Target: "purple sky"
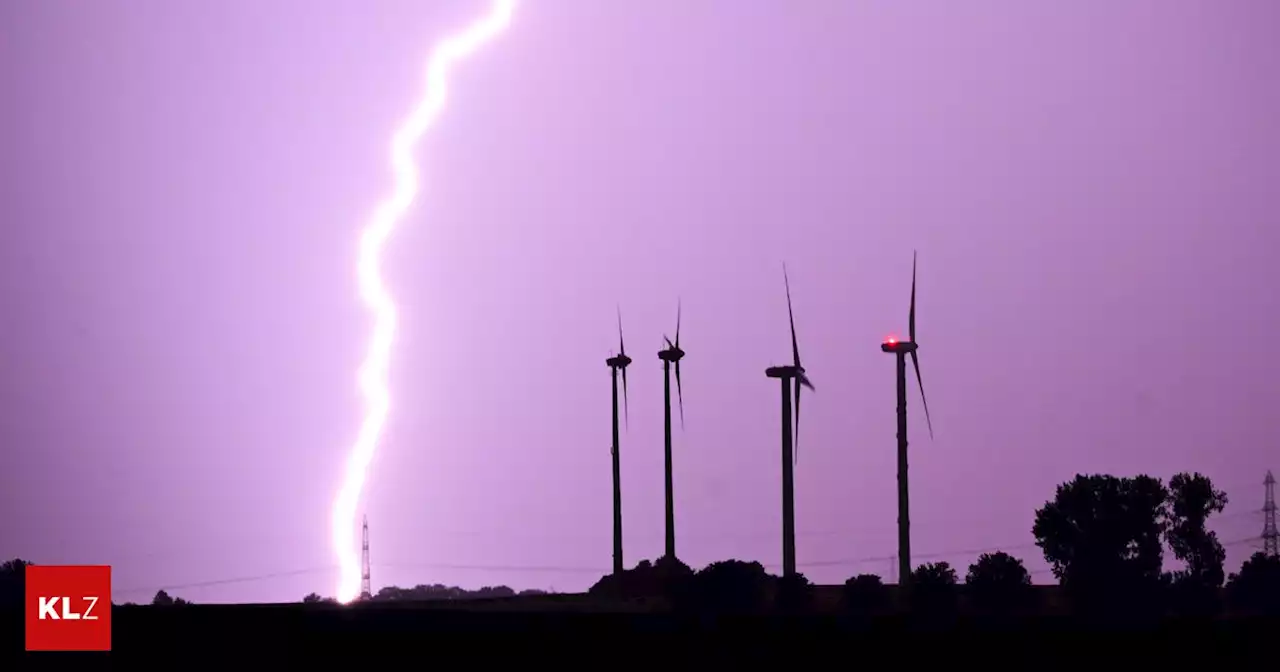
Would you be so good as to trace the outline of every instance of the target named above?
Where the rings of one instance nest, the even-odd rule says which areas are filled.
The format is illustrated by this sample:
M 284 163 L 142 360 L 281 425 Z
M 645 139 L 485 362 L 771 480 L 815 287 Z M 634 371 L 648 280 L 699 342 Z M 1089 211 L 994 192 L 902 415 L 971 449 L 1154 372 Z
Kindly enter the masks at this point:
M 805 400 L 797 479 L 798 563 L 811 580 L 834 583 L 860 571 L 888 575 L 895 544 L 893 363 L 877 343 L 905 326 L 912 248 L 920 250 L 919 336 L 936 437 L 930 444 L 912 391 L 913 546 L 919 558 L 968 566 L 978 549 L 1003 547 L 1045 568 L 1029 532 L 1034 509 L 1076 472 L 1209 474 L 1233 499 L 1218 527 L 1226 542 L 1260 533 L 1263 472 L 1277 461 L 1280 355 L 1256 347 L 1276 341 L 1280 139 L 1279 6 L 1272 0 L 911 3 L 747 0 L 525 1 L 510 31 L 455 73 L 447 113 L 420 148 L 426 191 L 392 240 L 385 271 L 402 313 L 393 362 L 393 410 L 361 507 L 371 518 L 375 583 L 584 589 L 610 566 L 609 357 L 620 303 L 631 353 L 631 430 L 622 437 L 627 564 L 662 553 L 661 370 L 655 353 L 683 298 L 687 429 L 675 433 L 678 552 L 694 567 L 726 556 L 780 563 L 779 392 L 763 370 L 789 356 L 781 263 L 789 264 L 802 352 L 818 391 Z M 335 589 L 329 509 L 361 412 L 354 376 L 371 323 L 355 295 L 356 232 L 391 186 L 389 135 L 419 96 L 430 44 L 485 11 L 482 1 L 12 0 L 0 6 L 0 222 L 0 444 L 4 451 L 0 555 L 48 563 L 112 563 L 118 600 L 147 599 L 156 588 L 292 572 L 296 574 L 176 590 L 195 601 L 286 600 Z M 1251 549 L 1242 542 L 1228 547 L 1232 570 Z

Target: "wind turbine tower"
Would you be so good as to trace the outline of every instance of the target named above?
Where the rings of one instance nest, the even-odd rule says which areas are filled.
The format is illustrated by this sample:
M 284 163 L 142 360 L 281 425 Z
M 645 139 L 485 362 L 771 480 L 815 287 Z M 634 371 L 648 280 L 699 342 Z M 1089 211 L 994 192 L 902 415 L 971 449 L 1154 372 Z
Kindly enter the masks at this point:
M 621 509 L 622 505 L 620 481 L 620 464 L 618 394 L 619 373 L 621 373 L 624 409 L 629 427 L 629 405 L 627 399 L 627 379 L 626 370 L 632 359 L 625 354 L 621 317 L 619 308 L 618 319 L 619 341 L 619 353 L 605 361 L 611 370 L 612 382 L 612 451 L 613 517 L 613 573 L 620 575 L 623 569 L 622 514 Z
M 782 453 L 783 577 L 792 577 L 796 571 L 794 492 L 794 480 L 793 465 L 797 454 L 800 403 L 802 386 L 815 389 L 806 374 L 800 358 L 789 289 L 789 281 L 784 265 L 784 275 L 793 350 L 793 364 L 789 366 L 774 366 L 766 369 L 767 377 L 779 379 L 781 384 L 782 424 Z M 792 390 L 794 386 L 794 410 L 792 406 Z M 793 412 L 794 416 L 794 436 L 793 431 Z
M 680 362 L 686 353 L 679 347 L 680 337 L 681 307 L 678 302 L 677 324 L 674 344 L 667 336 L 663 337 L 667 347 L 658 353 L 659 359 L 663 362 L 664 380 L 664 431 L 665 485 L 665 548 L 664 557 L 672 560 L 676 559 L 675 545 L 673 479 L 672 433 L 670 394 L 671 371 L 674 367 L 682 428 L 684 420 L 680 371 Z
M 899 586 L 909 586 L 911 578 L 909 504 L 906 372 L 906 357 L 910 357 L 920 390 L 926 420 L 931 438 L 933 434 L 919 366 L 915 326 L 916 260 L 913 252 L 912 286 L 909 312 L 908 341 L 901 341 L 893 337 L 888 338 L 881 346 L 882 351 L 895 355 L 896 363 L 897 433 L 898 526 L 899 530 Z

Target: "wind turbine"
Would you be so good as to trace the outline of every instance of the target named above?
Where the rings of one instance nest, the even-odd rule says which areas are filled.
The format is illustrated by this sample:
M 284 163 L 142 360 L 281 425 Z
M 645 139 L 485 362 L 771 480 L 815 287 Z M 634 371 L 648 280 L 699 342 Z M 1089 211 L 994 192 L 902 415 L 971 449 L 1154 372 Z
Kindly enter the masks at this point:
M 629 427 L 629 405 L 627 397 L 627 381 L 626 368 L 633 360 L 625 354 L 620 308 L 618 312 L 619 353 L 605 361 L 611 370 L 612 382 L 612 450 L 613 508 L 613 572 L 620 575 L 623 569 L 622 520 L 621 505 L 619 438 L 618 389 L 619 371 L 621 375 L 624 409 Z
M 782 406 L 782 463 L 783 553 L 783 577 L 793 576 L 796 570 L 795 545 L 794 484 L 793 463 L 797 454 L 800 401 L 802 386 L 816 391 L 806 374 L 801 362 L 796 334 L 787 274 L 784 266 L 784 272 L 793 354 L 793 364 L 789 366 L 774 366 L 766 369 L 766 376 L 781 380 Z M 794 411 L 792 407 L 792 383 L 794 379 Z M 794 437 L 792 426 L 794 412 Z
M 893 337 L 888 338 L 881 346 L 883 352 L 894 354 L 896 359 L 897 435 L 897 456 L 899 557 L 899 585 L 909 586 L 911 578 L 908 468 L 907 400 L 906 357 L 910 356 L 919 387 L 929 433 L 932 440 L 933 434 L 918 361 L 915 322 L 916 275 L 916 255 L 913 251 L 912 287 L 909 312 L 908 341 L 900 341 Z
M 670 395 L 670 370 L 674 368 L 680 410 L 681 424 L 683 428 L 684 419 L 680 370 L 680 362 L 686 353 L 679 347 L 680 335 L 681 307 L 678 302 L 677 323 L 674 343 L 664 334 L 663 338 L 667 347 L 658 353 L 659 359 L 663 362 L 664 382 L 665 509 L 665 558 L 676 560 L 675 548 L 672 440 L 672 429 Z

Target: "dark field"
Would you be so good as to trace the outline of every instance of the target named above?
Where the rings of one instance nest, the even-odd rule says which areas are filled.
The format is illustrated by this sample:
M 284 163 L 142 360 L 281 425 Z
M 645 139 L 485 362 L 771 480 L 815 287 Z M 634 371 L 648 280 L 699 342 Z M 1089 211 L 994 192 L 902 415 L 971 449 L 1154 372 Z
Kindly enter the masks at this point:
M 1000 617 L 975 615 L 962 607 L 943 614 L 908 614 L 891 607 L 878 614 L 850 615 L 839 608 L 838 589 L 821 587 L 811 610 L 803 614 L 712 615 L 673 612 L 660 601 L 611 602 L 585 595 L 558 595 L 485 600 L 422 602 L 371 602 L 344 607 L 330 604 L 131 606 L 113 608 L 113 664 L 141 657 L 195 662 L 206 656 L 263 658 L 283 654 L 285 660 L 315 656 L 419 657 L 427 651 L 435 661 L 479 662 L 519 658 L 522 662 L 569 657 L 599 665 L 604 655 L 620 655 L 627 665 L 680 652 L 680 656 L 714 655 L 717 661 L 785 652 L 796 663 L 829 664 L 853 654 L 885 663 L 887 656 L 926 659 L 973 658 L 981 663 L 1022 667 L 1057 660 L 1140 655 L 1146 663 L 1212 654 L 1217 661 L 1264 654 L 1276 636 L 1277 620 L 1235 616 L 1088 620 L 1044 610 Z M 21 621 L 4 628 L 17 650 L 21 650 Z M 29 654 L 29 664 L 68 654 Z M 1053 588 L 1042 591 L 1051 600 Z

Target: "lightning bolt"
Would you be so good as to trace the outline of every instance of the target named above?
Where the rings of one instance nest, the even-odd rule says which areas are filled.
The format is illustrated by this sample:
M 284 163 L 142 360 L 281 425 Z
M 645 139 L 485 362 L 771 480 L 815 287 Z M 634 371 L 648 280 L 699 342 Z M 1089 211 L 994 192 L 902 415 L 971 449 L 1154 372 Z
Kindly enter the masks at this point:
M 340 573 L 336 598 L 344 604 L 358 597 L 361 575 L 355 540 L 356 509 L 367 471 L 388 416 L 390 399 L 388 380 L 390 353 L 396 321 L 396 308 L 379 274 L 379 252 L 399 220 L 403 218 L 419 190 L 419 179 L 412 152 L 416 144 L 440 114 L 446 102 L 447 80 L 453 66 L 473 54 L 507 27 L 514 12 L 516 0 L 494 0 L 486 14 L 460 32 L 450 36 L 433 49 L 427 65 L 425 96 L 393 135 L 391 158 L 395 174 L 394 194 L 379 205 L 360 235 L 357 272 L 361 298 L 374 315 L 374 328 L 366 356 L 359 369 L 358 382 L 366 404 L 364 419 L 346 464 L 341 487 L 335 499 L 332 514 L 332 542 L 339 561 Z

